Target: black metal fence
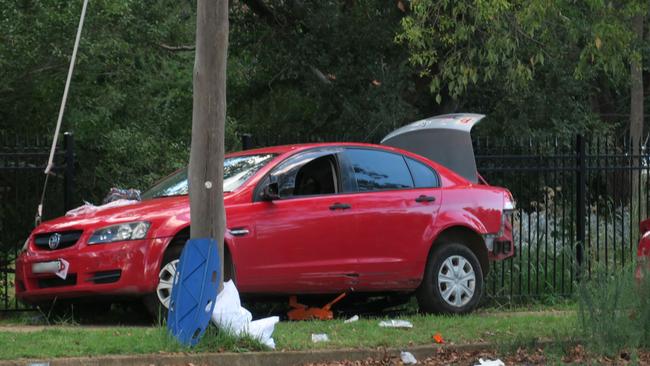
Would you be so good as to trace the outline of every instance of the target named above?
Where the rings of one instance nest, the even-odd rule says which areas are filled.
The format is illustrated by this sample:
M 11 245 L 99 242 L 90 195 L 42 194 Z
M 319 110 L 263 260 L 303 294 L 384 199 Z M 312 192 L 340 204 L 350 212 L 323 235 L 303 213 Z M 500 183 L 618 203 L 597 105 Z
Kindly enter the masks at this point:
M 495 263 L 489 276 L 488 293 L 491 297 L 529 298 L 572 294 L 577 276 L 590 276 L 592 271 L 597 268 L 607 271 L 617 270 L 634 261 L 639 237 L 639 222 L 648 216 L 650 188 L 648 158 L 645 144 L 622 139 L 577 136 L 574 140 L 563 138 L 521 141 L 503 140 L 497 141 L 475 140 L 478 170 L 489 183 L 510 188 L 519 206 L 512 220 L 517 256 L 504 262 Z
M 573 292 L 576 276 L 582 273 L 587 276 L 597 267 L 610 271 L 617 270 L 634 260 L 639 236 L 638 223 L 650 213 L 650 158 L 644 144 L 632 144 L 629 140 L 605 138 L 577 138 L 534 139 L 514 141 L 510 139 L 497 140 L 477 139 L 474 145 L 479 173 L 491 184 L 510 188 L 517 201 L 517 209 L 512 218 L 516 251 L 514 258 L 494 264 L 488 279 L 487 294 L 494 298 L 521 299 L 569 295 Z M 22 309 L 13 296 L 13 262 L 32 226 L 44 179 L 43 172 L 49 149 L 49 140 L 8 138 L 0 135 L 0 270 L 0 311 Z M 70 204 L 74 185 L 74 151 L 72 135 L 65 135 L 64 148 L 58 150 L 54 172 L 48 188 L 45 213 L 46 218 L 61 215 Z M 336 138 L 308 137 L 314 141 L 336 141 Z M 242 145 L 249 147 L 253 142 L 248 135 Z M 255 145 L 265 145 L 256 140 Z
M 51 141 L 49 138 L 0 135 L 0 298 L 0 311 L 11 311 L 25 309 L 14 297 L 14 261 L 30 231 L 34 228 L 35 218 L 43 187 L 45 177 L 44 172 L 49 153 Z M 74 142 L 72 134 L 67 133 L 63 135 L 63 146 L 57 150 L 46 193 L 43 213 L 44 219 L 53 218 L 62 214 L 71 206 L 74 189 Z

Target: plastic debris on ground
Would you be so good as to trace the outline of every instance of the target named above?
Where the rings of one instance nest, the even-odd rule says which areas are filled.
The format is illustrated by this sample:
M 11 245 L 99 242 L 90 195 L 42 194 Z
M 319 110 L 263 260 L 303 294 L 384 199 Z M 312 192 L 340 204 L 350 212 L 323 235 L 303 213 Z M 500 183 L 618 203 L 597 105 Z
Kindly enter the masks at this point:
M 443 337 L 442 339 L 442 335 L 438 332 L 432 336 L 432 337 L 436 344 L 441 344 L 445 343 Z
M 350 318 L 344 321 L 344 323 L 350 323 L 355 322 L 359 320 L 359 316 L 357 315 L 355 315 Z
M 400 354 L 400 356 L 402 363 L 406 365 L 417 364 L 417 360 L 416 359 L 411 352 L 402 351 Z
M 92 204 L 84 201 L 84 205 L 71 210 L 67 211 L 65 215 L 67 217 L 75 217 L 81 215 L 89 214 L 103 210 L 111 208 L 130 205 L 138 203 L 140 201 L 134 200 L 120 199 L 109 203 L 98 206 Z
M 224 282 L 223 289 L 217 296 L 214 309 L 212 315 L 212 321 L 218 328 L 229 331 L 236 336 L 242 336 L 247 335 L 258 340 L 270 348 L 275 349 L 275 344 L 272 335 L 275 326 L 279 321 L 279 317 L 275 316 L 261 319 L 253 321 L 251 313 L 246 309 L 242 307 L 238 291 L 232 281 Z
M 102 202 L 104 204 L 123 199 L 141 201 L 141 194 L 140 190 L 134 189 L 123 189 L 112 187 L 109 192 Z
M 381 321 L 379 324 L 380 327 L 399 328 L 413 328 L 413 324 L 411 322 L 404 320 L 388 320 L 386 321 Z
M 477 366 L 505 366 L 504 362 L 499 359 L 495 360 L 485 360 L 481 358 L 479 358 L 479 363 L 474 365 Z
M 313 343 L 324 342 L 328 342 L 329 340 L 329 338 L 327 334 L 311 334 L 311 339 Z

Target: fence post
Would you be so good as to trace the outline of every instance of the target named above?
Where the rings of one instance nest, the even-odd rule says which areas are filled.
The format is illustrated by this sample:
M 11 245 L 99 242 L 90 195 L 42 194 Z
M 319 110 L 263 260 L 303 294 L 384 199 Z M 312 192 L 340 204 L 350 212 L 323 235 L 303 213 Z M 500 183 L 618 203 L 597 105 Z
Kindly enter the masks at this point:
M 64 132 L 64 146 L 65 152 L 64 159 L 65 163 L 64 178 L 64 207 L 65 211 L 71 210 L 74 204 L 73 199 L 75 188 L 75 167 L 74 138 L 73 134 L 70 132 Z
M 253 147 L 252 136 L 251 134 L 242 134 L 241 137 L 242 146 L 242 150 L 248 150 L 252 148 Z
M 576 260 L 577 268 L 576 279 L 580 280 L 582 273 L 585 237 L 585 220 L 586 198 L 586 166 L 587 162 L 585 150 L 585 138 L 581 135 L 577 135 L 576 142 L 576 211 Z

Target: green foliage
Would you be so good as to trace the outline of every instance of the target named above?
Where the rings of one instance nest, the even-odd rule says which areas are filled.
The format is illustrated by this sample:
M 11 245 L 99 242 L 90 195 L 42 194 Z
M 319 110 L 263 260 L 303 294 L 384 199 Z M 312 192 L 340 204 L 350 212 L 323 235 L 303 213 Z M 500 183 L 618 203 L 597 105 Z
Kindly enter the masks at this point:
M 614 355 L 625 349 L 631 350 L 650 347 L 650 281 L 649 272 L 645 272 L 644 280 L 637 282 L 634 277 L 632 269 L 628 267 L 621 271 L 609 273 L 602 268 L 592 273 L 592 278 L 578 286 L 579 316 L 581 328 L 588 345 L 598 354 Z

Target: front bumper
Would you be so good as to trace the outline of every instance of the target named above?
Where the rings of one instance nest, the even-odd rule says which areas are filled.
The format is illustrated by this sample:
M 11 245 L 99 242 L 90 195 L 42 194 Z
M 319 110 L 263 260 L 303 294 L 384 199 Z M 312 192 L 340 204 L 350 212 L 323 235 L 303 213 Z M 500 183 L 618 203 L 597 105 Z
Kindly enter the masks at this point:
M 16 295 L 19 300 L 29 303 L 47 302 L 56 299 L 66 299 L 107 296 L 141 296 L 154 291 L 157 284 L 159 268 L 158 255 L 169 239 L 160 238 L 138 240 L 92 245 L 80 243 L 72 247 L 53 251 L 31 250 L 22 253 L 16 261 Z M 34 273 L 33 264 L 57 261 L 63 259 L 69 263 L 68 273 L 64 280 L 51 273 Z

